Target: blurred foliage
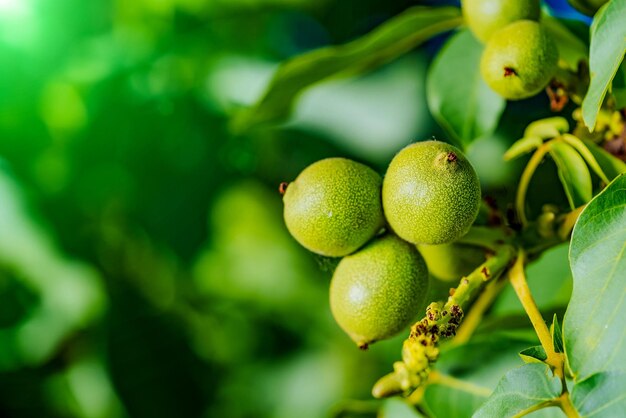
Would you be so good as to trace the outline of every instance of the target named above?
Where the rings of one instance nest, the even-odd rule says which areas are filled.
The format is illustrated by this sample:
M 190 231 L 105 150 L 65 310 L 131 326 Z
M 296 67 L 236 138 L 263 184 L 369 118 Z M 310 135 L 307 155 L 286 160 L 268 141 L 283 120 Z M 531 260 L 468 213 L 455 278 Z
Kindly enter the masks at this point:
M 231 112 L 255 99 L 278 61 L 324 44 L 342 42 L 361 34 L 404 9 L 409 2 L 383 6 L 380 2 L 287 0 L 226 0 L 57 1 L 5 0 L 0 2 L 0 266 L 0 415 L 15 417 L 164 417 L 180 416 L 263 417 L 322 416 L 343 398 L 367 397 L 370 383 L 389 362 L 396 350 L 382 346 L 367 355 L 356 351 L 331 320 L 326 293 L 330 273 L 319 268 L 323 263 L 295 245 L 283 226 L 276 183 L 294 177 L 306 165 L 325 156 L 354 155 L 378 165 L 412 137 L 421 121 L 427 121 L 420 79 L 425 71 L 424 55 L 416 55 L 367 78 L 344 82 L 313 99 L 293 125 L 234 137 L 226 128 Z M 409 109 L 388 122 L 378 122 L 375 132 L 396 142 L 381 145 L 373 134 L 362 151 L 358 132 L 340 133 L 361 116 L 380 110 L 361 106 L 359 115 L 340 108 L 346 122 L 327 123 L 318 113 L 332 95 L 347 105 L 367 102 L 389 88 L 408 93 L 396 98 L 391 90 L 383 99 L 390 111 Z
M 426 68 L 443 39 L 438 37 L 407 56 L 367 75 L 324 83 L 304 93 L 287 123 L 236 136 L 228 130 L 232 113 L 258 99 L 280 61 L 321 46 L 341 44 L 363 34 L 412 5 L 413 1 L 338 0 L 0 0 L 0 417 L 256 417 L 374 416 L 382 404 L 381 417 L 419 416 L 398 399 L 383 403 L 368 400 L 371 384 L 394 361 L 403 335 L 360 353 L 331 320 L 327 297 L 330 263 L 301 250 L 283 226 L 277 183 L 294 178 L 303 167 L 326 156 L 348 156 L 368 163 L 382 172 L 393 153 L 413 140 L 443 135 L 429 114 L 424 92 Z M 488 194 L 510 196 L 505 185 L 518 176 L 521 163 L 500 163 L 502 154 L 521 134 L 524 124 L 515 105 L 506 109 L 500 127 L 469 149 Z M 492 389 L 506 368 L 493 366 L 491 378 L 462 372 Z M 544 303 L 561 305 L 565 299 L 555 296 Z M 505 343 L 513 354 L 519 344 L 514 340 Z M 547 256 L 561 259 L 563 250 Z M 436 400 L 435 388 L 426 398 Z M 511 313 L 498 305 L 503 315 Z

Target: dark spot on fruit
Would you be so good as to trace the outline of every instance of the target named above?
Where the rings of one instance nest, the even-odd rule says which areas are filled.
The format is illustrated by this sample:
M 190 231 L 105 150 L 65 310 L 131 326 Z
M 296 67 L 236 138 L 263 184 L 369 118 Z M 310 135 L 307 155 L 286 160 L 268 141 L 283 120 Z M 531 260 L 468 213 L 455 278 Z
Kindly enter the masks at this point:
M 279 185 L 278 190 L 281 195 L 284 195 L 286 192 L 287 188 L 289 184 L 288 182 L 281 182 Z
M 453 152 L 449 152 L 447 155 L 447 160 L 450 162 L 454 162 L 458 159 L 457 155 Z
M 514 68 L 510 67 L 504 67 L 504 75 L 505 77 L 516 76 L 517 74 L 516 70 Z
M 367 343 L 359 343 L 358 346 L 359 349 L 363 351 L 365 351 L 369 348 L 369 344 Z

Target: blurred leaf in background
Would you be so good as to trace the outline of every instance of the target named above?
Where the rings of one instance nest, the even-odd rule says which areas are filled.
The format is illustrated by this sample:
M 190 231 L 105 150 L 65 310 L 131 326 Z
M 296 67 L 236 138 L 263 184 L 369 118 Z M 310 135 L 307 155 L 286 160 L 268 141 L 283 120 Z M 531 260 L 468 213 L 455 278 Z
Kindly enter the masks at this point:
M 318 47 L 348 42 L 408 8 L 412 2 L 277 0 L 93 0 L 0 0 L 0 412 L 0 416 L 21 417 L 319 417 L 338 410 L 351 411 L 351 399 L 368 399 L 372 381 L 386 369 L 395 356 L 400 339 L 385 342 L 366 353 L 359 352 L 332 320 L 328 304 L 329 262 L 303 251 L 285 230 L 277 183 L 293 179 L 308 163 L 330 156 L 348 156 L 382 169 L 400 146 L 438 132 L 427 110 L 423 83 L 430 54 L 425 48 L 364 76 L 326 82 L 306 91 L 288 123 L 233 136 L 228 123 L 235 111 L 258 100 L 280 61 Z M 374 402 L 368 409 L 373 414 L 380 404 Z

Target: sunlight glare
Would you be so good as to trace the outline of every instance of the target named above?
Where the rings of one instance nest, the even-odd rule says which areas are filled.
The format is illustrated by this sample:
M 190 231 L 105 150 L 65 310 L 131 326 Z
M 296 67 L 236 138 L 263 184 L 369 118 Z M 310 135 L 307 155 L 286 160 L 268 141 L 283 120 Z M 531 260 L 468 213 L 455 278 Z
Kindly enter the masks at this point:
M 29 44 L 33 42 L 36 36 L 36 31 L 34 27 L 33 16 L 33 0 L 0 0 L 0 40 L 15 45 L 20 45 Z
M 26 0 L 0 0 L 0 19 L 4 19 L 3 20 L 16 17 L 20 17 L 29 16 L 31 7 L 30 1 Z

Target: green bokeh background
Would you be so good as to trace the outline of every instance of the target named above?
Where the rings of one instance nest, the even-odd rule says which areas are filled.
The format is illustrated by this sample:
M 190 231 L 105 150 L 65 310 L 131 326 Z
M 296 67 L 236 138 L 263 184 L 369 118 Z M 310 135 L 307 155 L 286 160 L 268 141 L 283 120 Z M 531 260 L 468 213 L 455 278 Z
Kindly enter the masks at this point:
M 406 7 L 408 2 L 382 6 L 381 2 L 290 0 L 1 0 L 0 13 L 0 417 L 317 417 L 326 415 L 345 398 L 368 398 L 371 383 L 390 366 L 397 353 L 398 342 L 361 354 L 331 321 L 326 292 L 330 275 L 323 262 L 300 248 L 285 231 L 277 183 L 294 178 L 304 166 L 325 156 L 350 156 L 382 167 L 400 144 L 428 130 L 423 104 L 423 54 L 416 54 L 369 77 L 329 84 L 309 94 L 290 125 L 235 137 L 229 134 L 228 119 L 239 107 L 249 104 L 259 95 L 279 61 L 318 46 L 350 40 Z M 372 119 L 370 127 L 357 126 L 362 118 Z
M 278 182 L 292 180 L 306 165 L 328 156 L 346 156 L 369 164 L 382 173 L 394 152 L 412 141 L 442 135 L 427 112 L 423 83 L 429 61 L 441 38 L 374 72 L 357 78 L 328 81 L 304 93 L 287 123 L 232 136 L 228 118 L 258 97 L 280 61 L 319 46 L 347 42 L 408 7 L 413 1 L 322 0 L 0 0 L 0 417 L 130 417 L 277 417 L 370 416 L 380 405 L 370 400 L 370 385 L 398 359 L 403 334 L 361 353 L 333 322 L 328 305 L 329 262 L 306 252 L 289 236 L 283 224 Z M 501 164 L 500 155 L 517 134 L 500 141 L 497 136 L 476 142 L 476 150 L 469 150 L 487 190 L 496 190 L 517 176 L 519 166 Z

